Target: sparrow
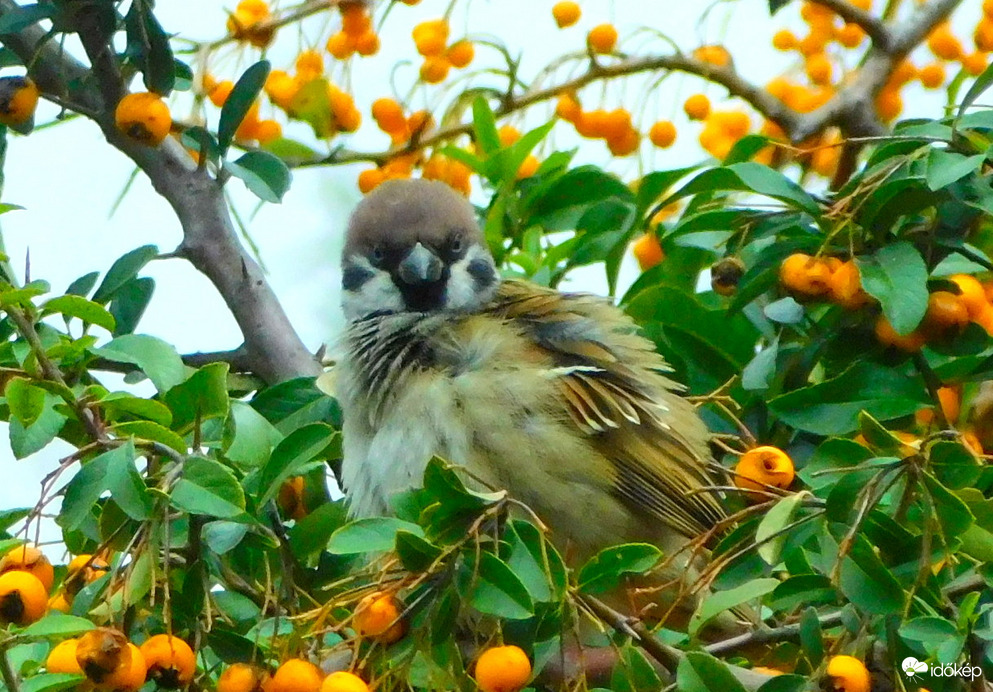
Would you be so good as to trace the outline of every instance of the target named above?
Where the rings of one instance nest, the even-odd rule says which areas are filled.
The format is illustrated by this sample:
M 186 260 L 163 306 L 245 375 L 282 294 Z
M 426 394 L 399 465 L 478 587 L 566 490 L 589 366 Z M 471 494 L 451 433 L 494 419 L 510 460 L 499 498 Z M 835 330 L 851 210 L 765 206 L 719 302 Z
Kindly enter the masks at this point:
M 428 461 L 436 455 L 463 469 L 480 490 L 503 490 L 530 507 L 550 529 L 553 542 L 571 559 L 583 561 L 605 547 L 628 542 L 650 542 L 671 554 L 727 516 L 709 471 L 708 432 L 692 405 L 678 394 L 679 387 L 664 374 L 670 369 L 649 340 L 641 336 L 631 318 L 607 300 L 587 294 L 565 293 L 520 280 L 502 280 L 469 202 L 440 181 L 392 180 L 382 183 L 357 206 L 348 225 L 342 265 L 343 308 L 347 322 L 336 367 L 335 390 L 343 412 L 342 482 L 352 516 L 363 517 L 389 514 L 391 497 L 419 485 Z

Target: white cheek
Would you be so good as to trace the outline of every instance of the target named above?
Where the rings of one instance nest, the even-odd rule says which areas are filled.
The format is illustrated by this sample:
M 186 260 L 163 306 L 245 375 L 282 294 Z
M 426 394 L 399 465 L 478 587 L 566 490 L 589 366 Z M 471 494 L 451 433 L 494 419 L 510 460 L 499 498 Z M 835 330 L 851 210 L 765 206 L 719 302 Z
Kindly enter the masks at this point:
M 354 320 L 378 311 L 399 311 L 405 308 L 403 299 L 399 291 L 388 274 L 377 271 L 373 277 L 354 290 L 346 290 L 342 292 L 342 307 L 347 320 Z
M 488 253 L 481 247 L 474 247 L 461 259 L 452 265 L 446 292 L 445 309 L 461 311 L 476 309 L 489 301 L 494 294 L 498 284 L 496 279 L 492 284 L 481 289 L 472 275 L 468 272 L 468 266 L 472 261 L 482 258 L 489 259 Z

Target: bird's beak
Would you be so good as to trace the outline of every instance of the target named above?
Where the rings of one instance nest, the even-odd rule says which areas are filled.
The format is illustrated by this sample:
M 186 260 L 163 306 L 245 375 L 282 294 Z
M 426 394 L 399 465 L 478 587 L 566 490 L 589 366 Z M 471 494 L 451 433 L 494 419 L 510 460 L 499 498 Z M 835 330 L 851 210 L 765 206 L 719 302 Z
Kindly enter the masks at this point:
M 408 285 L 414 285 L 435 282 L 440 278 L 443 270 L 443 264 L 438 256 L 418 242 L 414 247 L 400 263 L 398 267 L 398 273 L 401 280 Z

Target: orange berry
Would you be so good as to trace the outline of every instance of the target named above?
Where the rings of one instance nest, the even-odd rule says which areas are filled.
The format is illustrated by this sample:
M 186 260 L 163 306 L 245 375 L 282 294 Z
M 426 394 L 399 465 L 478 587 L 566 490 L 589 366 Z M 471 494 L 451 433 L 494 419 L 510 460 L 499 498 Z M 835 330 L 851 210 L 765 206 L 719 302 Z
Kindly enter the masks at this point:
M 316 666 L 308 661 L 301 659 L 290 659 L 281 664 L 272 677 L 267 692 L 320 692 L 323 676 L 321 670 Z
M 954 426 L 957 421 L 961 412 L 961 397 L 960 393 L 956 387 L 948 386 L 942 386 L 937 391 L 940 406 L 946 421 Z M 926 426 L 930 425 L 933 421 L 934 417 L 934 408 L 926 408 L 915 411 L 915 420 L 919 425 Z
M 355 49 L 361 56 L 369 56 L 374 55 L 380 51 L 381 43 L 379 35 L 373 31 L 369 31 L 355 38 Z
M 596 26 L 590 30 L 587 38 L 588 46 L 594 53 L 603 54 L 608 54 L 613 51 L 618 39 L 618 32 L 612 24 L 606 23 Z
M 887 83 L 889 87 L 902 85 L 907 83 L 916 78 L 918 73 L 917 67 L 908 59 L 904 59 L 894 67 Z
M 438 19 L 421 23 L 414 27 L 412 34 L 418 53 L 426 57 L 443 55 L 449 36 L 449 26 L 446 19 Z
M 393 595 L 376 592 L 362 599 L 356 608 L 353 620 L 353 627 L 359 636 L 373 639 L 385 645 L 399 640 L 404 634 L 404 625 L 401 619 L 401 606 Z
M 282 127 L 279 122 L 271 119 L 260 120 L 256 127 L 255 137 L 258 142 L 263 145 L 279 139 L 282 135 Z
M 134 141 L 149 146 L 156 146 L 162 142 L 169 133 L 172 126 L 171 114 L 168 107 L 158 94 L 147 92 L 124 95 L 115 110 L 115 122 L 118 130 Z
M 830 291 L 830 278 L 832 273 L 827 263 L 822 260 L 803 253 L 795 253 L 786 258 L 781 265 L 779 273 L 780 282 L 786 290 L 801 296 L 812 297 L 823 295 Z
M 83 673 L 92 681 L 106 690 L 106 680 L 117 671 L 130 670 L 132 652 L 127 639 L 123 633 L 113 628 L 99 627 L 85 633 L 79 637 L 76 647 L 76 660 Z
M 801 55 L 807 57 L 815 54 L 824 52 L 827 45 L 830 34 L 825 31 L 816 31 L 812 28 L 808 35 L 798 41 L 797 48 Z
M 903 109 L 903 100 L 898 90 L 894 88 L 884 87 L 877 95 L 875 104 L 877 113 L 883 121 L 888 122 L 893 120 L 900 115 Z
M 693 51 L 693 57 L 702 62 L 710 64 L 719 67 L 727 67 L 731 62 L 731 55 L 723 45 L 708 45 L 702 46 Z
M 235 140 L 245 142 L 256 140 L 260 121 L 259 117 L 260 107 L 258 102 L 254 102 L 235 132 Z
M 975 455 L 980 456 L 984 455 L 985 451 L 977 434 L 974 431 L 968 430 L 961 433 L 960 442 Z
M 389 133 L 407 129 L 407 122 L 403 112 L 402 106 L 396 101 L 390 98 L 380 98 L 373 102 L 371 112 L 379 127 L 385 132 Z
M 985 70 L 988 64 L 988 56 L 982 52 L 975 52 L 962 57 L 962 66 L 965 71 L 972 76 L 978 76 Z
M 651 268 L 658 265 L 664 260 L 665 256 L 664 252 L 655 233 L 650 232 L 644 234 L 633 244 L 632 251 L 642 271 L 646 271 Z
M 793 461 L 786 452 L 776 447 L 770 446 L 760 446 L 746 452 L 738 461 L 734 470 L 734 484 L 739 488 L 758 491 L 765 490 L 766 485 L 787 490 L 794 480 L 795 473 Z M 754 500 L 761 501 L 767 498 L 761 493 L 749 493 L 749 497 Z
M 48 602 L 48 594 L 43 584 L 34 574 L 23 571 L 10 571 L 0 575 L 0 622 L 27 625 L 40 619 L 46 613 Z
M 433 118 L 429 112 L 425 110 L 419 110 L 412 113 L 408 118 L 408 127 L 412 135 L 417 136 L 422 136 L 434 128 L 435 124 Z
M 269 681 L 269 675 L 253 665 L 242 663 L 235 663 L 226 668 L 219 677 L 216 686 L 216 692 L 264 692 L 264 685 Z
M 829 281 L 829 292 L 832 301 L 849 310 L 854 310 L 866 304 L 869 300 L 869 295 L 861 288 L 860 272 L 854 260 L 849 260 L 841 265 L 832 272 Z
M 573 93 L 565 92 L 559 95 L 556 108 L 556 115 L 566 121 L 574 123 L 581 117 L 582 113 L 581 105 Z
M 372 30 L 372 18 L 364 3 L 360 2 L 341 2 L 339 6 L 342 19 L 342 31 L 349 35 L 358 37 Z
M 798 44 L 798 40 L 794 33 L 787 29 L 781 29 L 775 33 L 772 39 L 772 44 L 775 49 L 782 51 L 787 51 L 795 49 Z
M 716 127 L 731 137 L 737 140 L 746 135 L 751 130 L 751 121 L 748 115 L 742 111 L 714 111 L 708 117 L 708 124 L 712 123 Z
M 57 593 L 48 600 L 48 608 L 49 612 L 56 611 L 69 614 L 71 607 L 71 597 L 65 591 L 60 589 Z
M 925 342 L 925 337 L 920 331 L 915 330 L 905 335 L 899 334 L 892 325 L 882 314 L 877 320 L 875 327 L 875 333 L 878 340 L 883 346 L 896 348 L 899 350 L 910 353 L 919 351 Z
M 324 74 L 324 60 L 322 54 L 314 50 L 305 50 L 298 55 L 295 63 L 295 67 L 298 81 L 302 84 L 309 82 L 320 77 Z
M 330 674 L 324 681 L 321 688 L 321 692 L 369 692 L 369 687 L 361 678 L 349 672 L 341 671 Z
M 48 673 L 55 673 L 84 674 L 76 658 L 76 647 L 78 642 L 78 638 L 71 638 L 63 641 L 56 645 L 50 652 L 46 660 L 45 665 Z
M 27 545 L 12 548 L 0 561 L 0 574 L 15 570 L 25 571 L 30 573 L 39 579 L 45 588 L 46 592 L 50 591 L 54 582 L 54 570 L 49 560 L 38 548 Z
M 63 589 L 71 596 L 78 592 L 84 584 L 92 583 L 101 577 L 109 571 L 109 566 L 103 559 L 87 554 L 83 554 L 75 557 L 70 561 L 67 567 L 67 573 L 63 583 Z
M 618 108 L 611 111 L 607 112 L 604 122 L 604 131 L 603 136 L 608 139 L 613 138 L 622 138 L 632 127 L 632 120 L 631 115 L 625 108 Z
M 516 646 L 509 645 L 489 648 L 482 653 L 476 663 L 474 676 L 478 686 L 482 692 L 516 692 L 524 687 L 530 678 L 532 670 L 531 663 L 523 650 Z
M 937 25 L 927 37 L 927 44 L 932 53 L 937 57 L 944 60 L 959 60 L 964 54 L 963 46 L 958 38 L 954 35 L 949 21 L 945 20 Z
M 851 23 L 847 23 L 834 32 L 835 39 L 843 46 L 850 49 L 856 48 L 861 44 L 865 37 L 865 33 L 861 26 Z
M 268 4 L 259 0 L 242 0 L 236 7 L 235 11 L 229 16 L 227 23 L 228 32 L 237 40 L 245 41 L 259 48 L 264 48 L 270 44 L 275 34 L 275 27 L 267 25 L 271 16 Z
M 435 84 L 444 80 L 448 75 L 451 65 L 444 56 L 430 56 L 425 58 L 420 69 L 420 76 L 423 81 L 427 83 Z
M 993 0 L 984 0 L 982 7 L 982 10 L 985 18 L 993 20 Z
M 357 182 L 359 189 L 363 194 L 367 194 L 377 187 L 381 183 L 385 180 L 385 175 L 380 168 L 374 168 L 363 171 L 359 174 Z
M 300 87 L 299 83 L 291 76 L 286 72 L 282 70 L 273 70 L 267 77 L 264 87 L 265 92 L 273 104 L 285 110 L 289 108 Z
M 808 57 L 805 64 L 806 73 L 813 84 L 820 85 L 828 84 L 832 82 L 833 67 L 829 58 L 823 53 L 817 53 Z
M 974 320 L 974 322 L 984 329 L 989 335 L 993 336 L 993 306 L 982 311 Z
M 215 106 L 220 107 L 225 103 L 234 87 L 234 82 L 230 80 L 225 80 L 218 83 L 209 91 L 208 96 L 210 100 Z
M 735 143 L 736 139 L 728 135 L 726 131 L 718 125 L 708 121 L 706 125 L 699 135 L 698 140 L 702 148 L 716 158 L 722 160 L 729 154 Z
M 577 131 L 581 136 L 588 138 L 596 138 L 605 136 L 607 115 L 607 111 L 603 109 L 598 109 L 581 113 L 574 123 Z
M 918 73 L 918 77 L 922 85 L 928 89 L 935 89 L 939 88 L 945 83 L 946 73 L 944 65 L 940 63 L 933 63 L 920 68 Z
M 15 126 L 27 123 L 33 118 L 39 98 L 40 92 L 33 80 L 26 76 L 0 77 L 0 123 L 9 126 Z
M 927 335 L 934 337 L 948 336 L 952 333 L 962 330 L 970 322 L 969 311 L 958 295 L 947 291 L 934 291 L 929 294 L 928 305 L 922 324 L 922 328 Z
M 578 2 L 566 1 L 562 1 L 555 4 L 552 8 L 552 15 L 558 27 L 563 28 L 574 25 L 581 18 L 581 10 Z
M 801 3 L 801 18 L 809 24 L 818 24 L 830 22 L 834 19 L 834 13 L 829 9 L 810 1 Z
M 516 179 L 521 180 L 532 176 L 536 173 L 540 166 L 540 161 L 532 154 L 527 156 L 525 160 L 520 165 L 516 174 Z
M 458 69 L 462 69 L 468 66 L 474 58 L 475 52 L 475 48 L 471 41 L 465 40 L 461 40 L 448 47 L 445 55 L 452 66 Z
M 147 668 L 143 657 L 139 649 L 133 644 L 128 641 L 127 646 L 128 653 L 126 665 L 122 666 L 108 674 L 101 683 L 96 684 L 96 688 L 102 690 L 111 690 L 115 692 L 136 692 L 146 683 Z
M 521 138 L 521 134 L 518 129 L 511 125 L 505 125 L 499 128 L 498 133 L 499 140 L 502 147 L 509 147 Z
M 692 120 L 704 120 L 710 112 L 711 106 L 709 99 L 705 94 L 693 94 L 684 103 L 684 110 L 687 116 Z
M 973 39 L 975 46 L 978 51 L 985 52 L 993 51 L 993 19 L 985 17 L 977 24 L 973 35 Z
M 827 668 L 827 675 L 831 678 L 835 689 L 844 692 L 871 692 L 871 677 L 865 665 L 859 660 L 853 657 L 845 655 L 837 655 L 830 658 Z
M 965 306 L 971 319 L 975 319 L 978 316 L 990 306 L 984 287 L 975 277 L 965 274 L 957 274 L 948 278 L 959 290 L 959 299 Z
M 640 149 L 641 137 L 639 132 L 631 127 L 619 133 L 613 133 L 606 138 L 606 142 L 611 153 L 615 156 L 619 157 L 628 156 L 635 153 Z
M 354 38 L 342 31 L 331 35 L 326 43 L 326 50 L 335 58 L 339 60 L 344 60 L 350 57 L 356 50 L 356 43 Z
M 653 124 L 649 132 L 649 138 L 653 145 L 662 148 L 668 148 L 674 143 L 677 134 L 675 126 L 671 121 L 663 120 Z
M 147 666 L 148 677 L 155 680 L 160 687 L 171 688 L 184 687 L 192 681 L 196 670 L 196 657 L 190 646 L 183 640 L 177 637 L 166 634 L 159 634 L 151 637 L 141 645 L 140 650 Z

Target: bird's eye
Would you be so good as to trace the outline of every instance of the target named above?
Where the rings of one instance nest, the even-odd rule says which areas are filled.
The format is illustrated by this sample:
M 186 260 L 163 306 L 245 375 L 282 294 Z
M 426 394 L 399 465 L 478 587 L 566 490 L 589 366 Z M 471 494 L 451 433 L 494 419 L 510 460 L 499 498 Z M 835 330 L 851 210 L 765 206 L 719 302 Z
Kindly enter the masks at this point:
M 382 263 L 385 259 L 385 249 L 380 245 L 376 245 L 372 250 L 371 255 L 371 259 L 374 265 L 378 265 Z

